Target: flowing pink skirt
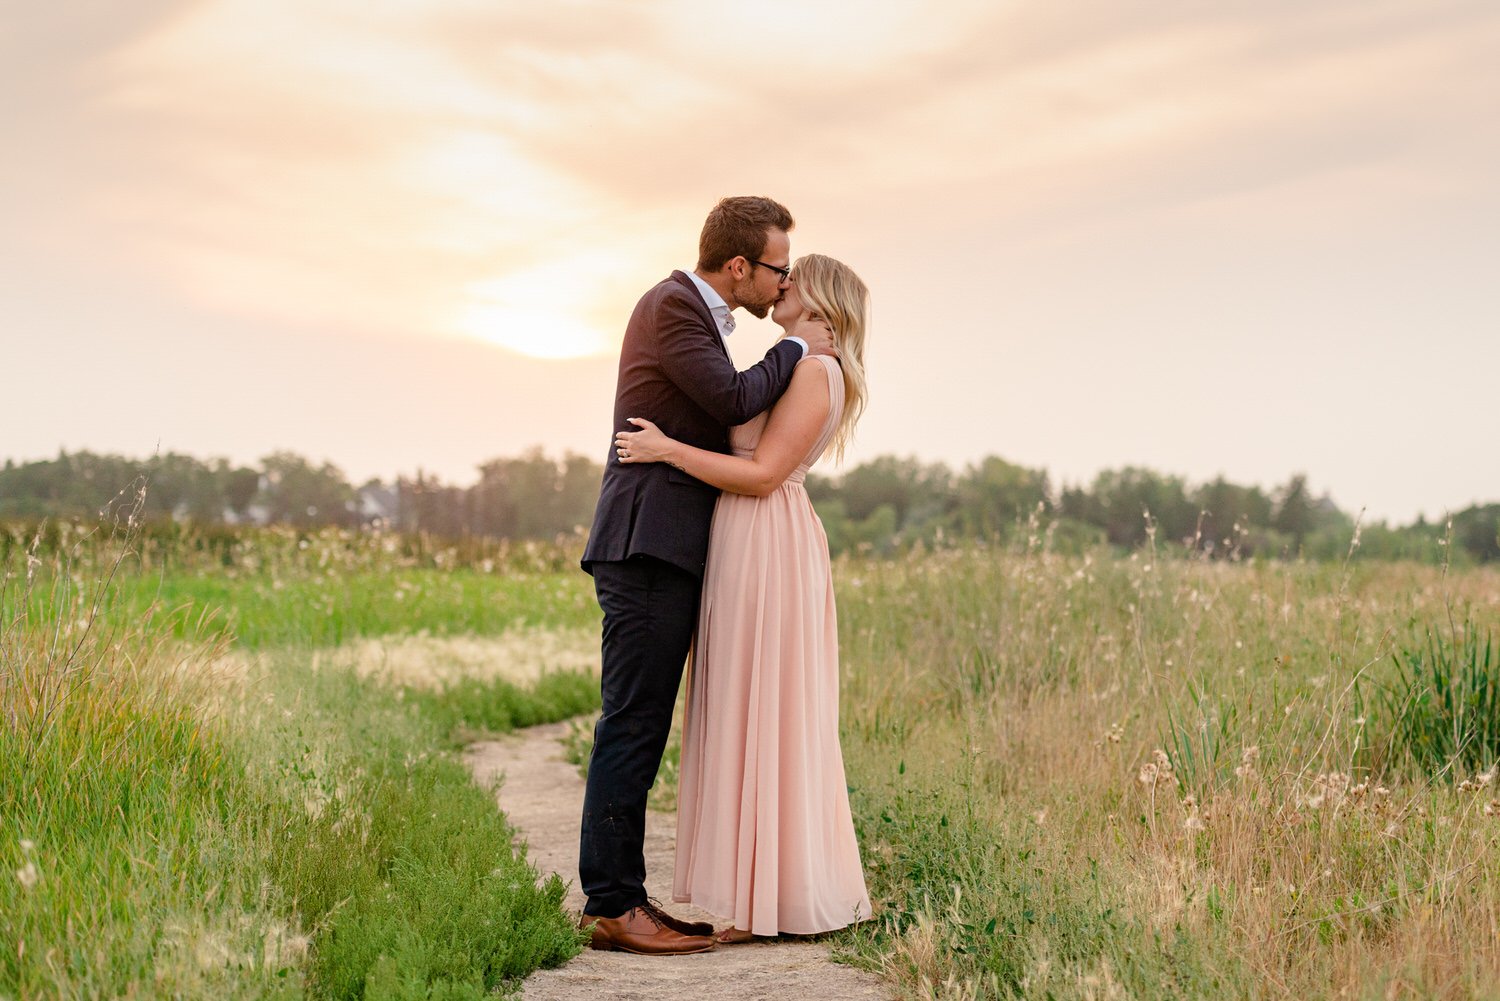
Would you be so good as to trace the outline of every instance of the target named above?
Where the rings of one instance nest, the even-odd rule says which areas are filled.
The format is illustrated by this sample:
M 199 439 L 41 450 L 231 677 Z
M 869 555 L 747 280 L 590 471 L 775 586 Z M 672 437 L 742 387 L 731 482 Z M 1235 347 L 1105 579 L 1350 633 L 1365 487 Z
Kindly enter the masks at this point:
M 736 927 L 761 935 L 828 932 L 871 915 L 850 808 L 838 732 L 838 656 L 836 615 L 826 536 L 798 476 L 764 499 L 724 493 L 715 511 L 698 629 L 688 683 L 682 757 L 673 898 L 732 919 Z

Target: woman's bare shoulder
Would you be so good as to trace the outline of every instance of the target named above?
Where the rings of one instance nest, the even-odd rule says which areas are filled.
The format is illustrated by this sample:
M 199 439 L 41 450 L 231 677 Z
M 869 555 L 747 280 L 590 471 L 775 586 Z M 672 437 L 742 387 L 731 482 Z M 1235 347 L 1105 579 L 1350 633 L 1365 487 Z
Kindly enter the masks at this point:
M 809 354 L 799 361 L 794 368 L 794 378 L 811 379 L 821 377 L 820 373 L 829 371 L 840 372 L 840 366 L 837 359 L 829 355 L 813 355 Z

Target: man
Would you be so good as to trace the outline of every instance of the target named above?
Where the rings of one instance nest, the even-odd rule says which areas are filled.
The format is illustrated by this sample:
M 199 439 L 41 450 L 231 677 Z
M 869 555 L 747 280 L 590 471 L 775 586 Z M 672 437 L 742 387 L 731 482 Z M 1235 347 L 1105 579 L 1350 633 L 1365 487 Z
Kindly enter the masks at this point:
M 646 954 L 681 954 L 711 950 L 713 929 L 706 922 L 686 923 L 666 913 L 646 896 L 643 848 L 646 802 L 665 747 L 682 672 L 696 624 L 711 519 L 718 491 L 665 463 L 621 464 L 613 450 L 607 459 L 598 504 L 582 567 L 592 575 L 603 614 L 601 700 L 583 810 L 579 868 L 586 921 L 595 921 L 592 947 Z M 796 364 L 809 353 L 833 353 L 831 333 L 821 322 L 803 321 L 749 370 L 737 372 L 722 340 L 733 330 L 736 307 L 763 318 L 789 285 L 791 216 L 783 206 L 762 196 L 721 199 L 704 224 L 695 272 L 676 272 L 643 295 L 631 316 L 622 346 L 613 419 L 613 431 L 634 430 L 627 418 L 648 417 L 670 436 L 697 447 L 728 453 L 728 430 L 770 407 L 787 388 Z

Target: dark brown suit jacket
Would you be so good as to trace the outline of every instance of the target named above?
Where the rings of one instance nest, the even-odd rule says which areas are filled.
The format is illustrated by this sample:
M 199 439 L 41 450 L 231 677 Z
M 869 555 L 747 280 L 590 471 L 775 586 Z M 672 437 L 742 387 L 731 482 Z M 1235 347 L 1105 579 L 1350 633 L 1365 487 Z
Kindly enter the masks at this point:
M 772 405 L 784 392 L 803 353 L 798 344 L 783 340 L 769 350 L 763 360 L 744 372 L 736 371 L 707 305 L 685 272 L 676 271 L 641 297 L 630 319 L 622 346 L 613 419 L 614 431 L 637 429 L 626 420 L 637 416 L 654 421 L 668 436 L 695 447 L 728 453 L 728 427 L 743 423 Z M 652 555 L 701 577 L 704 569 L 710 524 L 718 490 L 664 463 L 621 464 L 613 448 L 613 432 L 590 536 L 581 563 L 587 572 L 594 562 L 624 560 L 636 554 Z

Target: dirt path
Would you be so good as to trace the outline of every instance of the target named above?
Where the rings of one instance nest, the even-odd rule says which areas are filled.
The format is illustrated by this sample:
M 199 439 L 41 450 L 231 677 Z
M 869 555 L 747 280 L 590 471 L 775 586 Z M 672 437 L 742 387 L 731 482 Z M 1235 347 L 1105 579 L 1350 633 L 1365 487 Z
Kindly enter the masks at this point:
M 755 999 L 837 1001 L 886 998 L 891 995 L 874 975 L 830 962 L 828 947 L 815 942 L 776 943 L 723 947 L 709 953 L 681 957 L 657 958 L 587 950 L 563 968 L 538 972 L 526 980 L 522 997 L 528 1001 L 566 1001 L 583 998 L 659 1001 Z M 576 886 L 576 856 L 584 785 L 575 766 L 563 760 L 560 740 L 567 731 L 568 723 L 532 727 L 501 739 L 471 745 L 465 757 L 476 779 L 486 785 L 503 774 L 498 802 L 527 843 L 529 857 L 543 874 L 558 872 L 571 886 L 565 907 L 580 913 L 584 901 Z M 669 902 L 676 815 L 649 811 L 645 847 L 649 893 Z M 689 919 L 725 921 L 685 905 L 669 905 L 673 912 Z

